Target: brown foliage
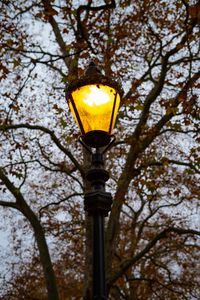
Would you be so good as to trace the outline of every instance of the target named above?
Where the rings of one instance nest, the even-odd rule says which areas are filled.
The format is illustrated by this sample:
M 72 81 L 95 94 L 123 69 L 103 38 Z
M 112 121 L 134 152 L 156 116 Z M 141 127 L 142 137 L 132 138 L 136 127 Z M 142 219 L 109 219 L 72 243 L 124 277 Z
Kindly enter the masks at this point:
M 88 159 L 82 157 L 82 150 L 77 141 L 79 133 L 69 112 L 64 97 L 64 86 L 83 73 L 91 58 L 105 70 L 106 75 L 115 77 L 121 80 L 125 91 L 115 132 L 118 141 L 108 154 L 106 165 L 112 175 L 107 187 L 114 193 L 112 210 L 106 222 L 106 259 L 107 283 L 110 300 L 199 299 L 198 280 L 199 229 L 197 222 L 199 191 L 199 79 L 199 1 L 172 1 L 144 0 L 128 1 L 124 0 L 106 1 L 100 6 L 97 1 L 85 1 L 81 6 L 74 6 L 73 1 L 54 1 L 18 0 L 1 2 L 0 55 L 1 102 L 0 111 L 1 152 L 0 181 L 0 204 L 6 211 L 11 207 L 14 220 L 17 210 L 23 216 L 22 225 L 14 224 L 13 238 L 23 226 L 24 238 L 32 230 L 35 237 L 35 243 L 26 244 L 32 255 L 28 262 L 21 258 L 19 267 L 9 271 L 13 279 L 3 281 L 1 299 L 52 300 L 80 299 L 84 296 L 89 300 L 91 292 L 91 219 L 84 215 L 82 196 L 87 184 L 84 180 L 84 172 L 88 165 Z M 24 248 L 14 242 L 16 254 Z

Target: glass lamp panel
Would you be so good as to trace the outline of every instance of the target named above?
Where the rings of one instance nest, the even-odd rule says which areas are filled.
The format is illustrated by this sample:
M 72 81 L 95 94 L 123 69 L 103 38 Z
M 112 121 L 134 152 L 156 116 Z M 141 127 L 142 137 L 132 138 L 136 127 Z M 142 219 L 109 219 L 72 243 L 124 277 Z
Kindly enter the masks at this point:
M 95 130 L 101 130 L 110 133 L 110 123 L 111 125 L 111 131 L 115 124 L 117 114 L 119 107 L 120 101 L 120 97 L 114 88 L 100 84 L 93 84 L 89 85 L 83 86 L 79 88 L 72 92 L 72 97 L 74 101 L 77 110 L 85 133 Z M 70 108 L 79 126 L 78 120 L 71 102 L 69 102 Z M 113 119 L 111 124 L 112 113 L 115 99 L 115 94 L 117 93 L 116 97 L 115 110 L 113 114 Z

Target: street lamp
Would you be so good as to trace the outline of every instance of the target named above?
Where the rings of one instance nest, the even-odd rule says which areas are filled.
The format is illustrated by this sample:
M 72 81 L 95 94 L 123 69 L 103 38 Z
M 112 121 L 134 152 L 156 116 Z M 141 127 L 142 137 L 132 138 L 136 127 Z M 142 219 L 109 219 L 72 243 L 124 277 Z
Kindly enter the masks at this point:
M 66 96 L 69 107 L 80 129 L 81 133 L 80 142 L 87 150 L 91 155 L 91 166 L 85 175 L 86 179 L 91 183 L 91 191 L 84 194 L 84 208 L 93 219 L 93 300 L 106 300 L 107 298 L 105 279 L 105 266 L 104 243 L 104 218 L 111 209 L 112 201 L 111 193 L 105 192 L 105 183 L 109 178 L 109 174 L 104 168 L 103 154 L 105 153 L 114 141 L 114 137 L 111 130 L 114 128 L 122 94 L 122 90 L 119 83 L 103 75 L 97 66 L 92 62 L 87 69 L 84 76 L 75 81 L 71 82 L 66 91 Z M 95 147 L 96 151 L 90 149 Z

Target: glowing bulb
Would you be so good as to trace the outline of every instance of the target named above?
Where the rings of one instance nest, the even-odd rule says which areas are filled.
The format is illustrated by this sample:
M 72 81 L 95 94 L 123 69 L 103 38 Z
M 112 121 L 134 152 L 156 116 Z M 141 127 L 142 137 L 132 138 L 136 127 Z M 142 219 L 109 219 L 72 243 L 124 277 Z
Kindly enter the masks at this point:
M 95 86 L 89 86 L 88 88 L 89 90 L 85 96 L 84 102 L 88 105 L 92 107 L 101 105 L 106 103 L 110 101 L 110 96 L 99 87 Z

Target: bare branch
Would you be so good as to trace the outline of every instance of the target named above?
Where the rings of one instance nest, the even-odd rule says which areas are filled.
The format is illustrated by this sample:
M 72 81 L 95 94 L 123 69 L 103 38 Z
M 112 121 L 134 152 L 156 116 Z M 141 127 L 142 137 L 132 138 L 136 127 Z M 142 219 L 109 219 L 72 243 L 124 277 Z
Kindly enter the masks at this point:
M 186 94 L 188 90 L 192 85 L 192 84 L 200 78 L 200 71 L 196 73 L 189 79 L 188 80 L 183 88 L 178 94 L 171 102 L 171 108 L 176 108 L 181 103 L 182 97 Z M 164 126 L 168 121 L 174 117 L 174 113 L 172 112 L 169 113 L 164 115 L 158 122 L 154 127 L 152 130 L 153 133 L 157 135 L 158 133 Z M 148 141 L 148 138 L 147 139 Z
M 62 203 L 67 201 L 71 198 L 78 196 L 83 196 L 83 193 L 74 193 L 70 195 L 69 196 L 64 198 L 57 202 L 52 202 L 40 208 L 39 213 L 41 217 L 41 215 L 43 210 L 44 210 L 52 206 L 56 206 L 55 205 L 57 206 Z
M 42 0 L 42 2 L 44 6 L 44 11 L 48 18 L 49 22 L 51 25 L 57 42 L 60 48 L 62 55 L 63 53 L 64 61 L 65 63 L 68 68 L 70 68 L 70 65 L 71 61 L 70 57 L 68 57 L 69 54 L 66 48 L 66 44 L 61 34 L 58 24 L 55 19 L 51 12 L 53 11 L 53 9 L 50 1 L 48 0 Z
M 57 288 L 56 283 L 55 276 L 52 265 L 49 252 L 44 233 L 44 231 L 37 217 L 33 211 L 28 205 L 19 189 L 17 189 L 7 176 L 5 174 L 1 168 L 0 169 L 0 178 L 3 182 L 7 188 L 12 194 L 15 197 L 16 201 L 15 207 L 11 202 L 12 207 L 13 207 L 19 210 L 27 219 L 30 223 L 34 231 L 35 236 L 40 254 L 40 256 L 46 281 L 47 290 L 48 290 L 49 299 L 54 300 L 59 300 Z M 3 203 L 5 207 L 6 202 L 3 202 Z
M 174 233 L 180 235 L 184 235 L 186 234 L 191 235 L 195 235 L 200 236 L 200 231 L 198 231 L 191 229 L 185 229 L 173 227 L 169 227 L 156 235 L 144 248 L 144 249 L 137 254 L 133 257 L 129 259 L 124 260 L 120 265 L 118 269 L 119 270 L 115 270 L 115 274 L 111 275 L 107 280 L 107 282 L 108 286 L 112 286 L 126 271 L 151 250 L 157 243 L 159 241 L 163 239 L 168 238 L 170 233 Z
M 17 204 L 15 202 L 5 201 L 1 201 L 0 199 L 0 205 L 4 207 L 9 207 L 17 209 Z
M 197 169 L 192 163 L 188 162 L 184 162 L 176 160 L 172 160 L 165 157 L 163 160 L 159 161 L 149 161 L 147 164 L 143 165 L 142 165 L 138 168 L 137 169 L 139 173 L 142 170 L 140 169 L 146 168 L 150 166 L 163 166 L 167 163 L 168 164 L 172 164 L 181 166 L 185 166 L 190 168 L 194 170 L 196 173 L 200 174 L 200 170 Z
M 16 124 L 4 125 L 0 125 L 0 130 L 3 131 L 7 131 L 7 130 L 23 128 L 33 130 L 39 130 L 47 134 L 49 134 L 52 140 L 63 153 L 67 155 L 77 168 L 80 172 L 82 176 L 84 176 L 84 172 L 81 166 L 69 150 L 68 150 L 61 144 L 59 140 L 56 136 L 54 132 L 47 128 L 39 125 L 31 125 L 27 123 L 23 124 Z
M 80 5 L 77 11 L 77 24 L 78 34 L 77 32 L 78 38 L 82 37 L 81 38 L 86 41 L 91 51 L 95 54 L 96 54 L 96 52 L 92 47 L 87 35 L 86 32 L 85 28 L 83 27 L 83 23 L 81 20 L 81 14 L 83 11 L 87 11 L 89 14 L 89 11 L 94 11 L 96 12 L 102 10 L 106 10 L 115 8 L 116 6 L 115 0 L 111 0 L 111 2 L 112 3 L 98 6 L 91 6 L 91 2 L 93 1 L 89 1 L 88 5 Z

